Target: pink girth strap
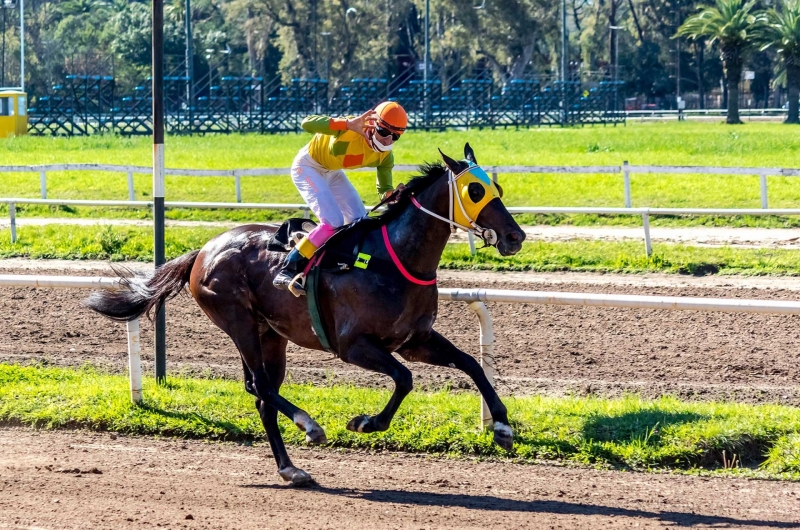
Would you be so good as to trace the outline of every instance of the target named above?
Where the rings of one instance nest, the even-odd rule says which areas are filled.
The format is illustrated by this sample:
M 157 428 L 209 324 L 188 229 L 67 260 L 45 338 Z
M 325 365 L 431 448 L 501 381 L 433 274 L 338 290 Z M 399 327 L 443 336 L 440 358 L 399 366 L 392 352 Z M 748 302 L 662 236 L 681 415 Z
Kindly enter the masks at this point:
M 405 269 L 392 247 L 390 242 L 386 225 L 382 225 L 382 232 L 385 246 L 394 263 L 403 276 L 409 281 L 415 284 L 424 286 L 435 285 L 437 281 L 436 278 L 426 281 L 415 278 Z

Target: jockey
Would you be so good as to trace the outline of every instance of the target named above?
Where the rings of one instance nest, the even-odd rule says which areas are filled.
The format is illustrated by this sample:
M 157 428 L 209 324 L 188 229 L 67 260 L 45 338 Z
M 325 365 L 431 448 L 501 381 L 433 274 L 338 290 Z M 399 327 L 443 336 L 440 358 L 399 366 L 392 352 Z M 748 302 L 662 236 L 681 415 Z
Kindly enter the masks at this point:
M 283 267 L 273 281 L 275 287 L 286 290 L 295 278 L 302 273 L 315 252 L 334 232 L 336 228 L 353 222 L 365 216 L 367 212 L 359 195 L 342 170 L 366 167 L 377 167 L 377 191 L 382 201 L 394 192 L 392 181 L 392 171 L 394 164 L 393 146 L 407 128 L 408 118 L 405 110 L 396 102 L 387 101 L 358 117 L 341 118 L 313 115 L 303 119 L 302 126 L 304 130 L 315 134 L 310 142 L 300 150 L 291 167 L 291 175 L 294 183 L 304 200 L 320 221 L 319 225 L 298 243 L 286 257 Z M 303 285 L 294 281 L 293 290 L 303 291 Z

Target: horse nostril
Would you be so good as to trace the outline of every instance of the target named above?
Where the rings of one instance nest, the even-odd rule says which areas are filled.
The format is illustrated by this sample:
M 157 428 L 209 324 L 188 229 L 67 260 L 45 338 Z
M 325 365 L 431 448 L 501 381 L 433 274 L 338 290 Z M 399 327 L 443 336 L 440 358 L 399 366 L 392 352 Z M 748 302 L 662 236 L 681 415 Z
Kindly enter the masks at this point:
M 514 231 L 507 234 L 506 238 L 509 243 L 518 243 L 522 241 L 524 237 L 524 234 L 519 232 Z

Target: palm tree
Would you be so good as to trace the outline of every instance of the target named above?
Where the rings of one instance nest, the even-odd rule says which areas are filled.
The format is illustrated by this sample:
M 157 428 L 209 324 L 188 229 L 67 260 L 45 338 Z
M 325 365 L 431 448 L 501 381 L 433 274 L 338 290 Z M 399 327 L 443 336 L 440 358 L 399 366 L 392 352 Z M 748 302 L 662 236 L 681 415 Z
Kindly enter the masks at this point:
M 800 0 L 783 0 L 780 9 L 771 9 L 759 17 L 761 23 L 756 38 L 756 42 L 762 51 L 771 47 L 775 49 L 782 60 L 785 71 L 789 97 L 789 105 L 786 123 L 800 123 L 798 116 L 798 99 L 800 99 Z
M 753 33 L 759 26 L 756 14 L 752 13 L 757 0 L 751 0 L 746 3 L 741 0 L 715 0 L 715 6 L 700 6 L 700 11 L 686 20 L 678 30 L 675 37 L 686 36 L 693 39 L 708 38 L 709 44 L 718 43 L 728 88 L 728 109 L 726 123 L 739 125 L 738 86 L 746 53 L 754 46 Z

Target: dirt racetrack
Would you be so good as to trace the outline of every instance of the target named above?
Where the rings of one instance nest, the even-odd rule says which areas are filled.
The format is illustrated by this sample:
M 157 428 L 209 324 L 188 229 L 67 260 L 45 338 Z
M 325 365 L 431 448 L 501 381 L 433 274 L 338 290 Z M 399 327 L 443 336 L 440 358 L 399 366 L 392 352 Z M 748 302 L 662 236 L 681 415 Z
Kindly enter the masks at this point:
M 800 405 L 800 317 L 791 316 L 528 305 L 489 304 L 495 326 L 498 385 L 501 394 L 590 394 L 614 396 L 629 390 L 647 396 L 673 394 L 689 399 L 727 399 Z M 0 362 L 80 365 L 89 362 L 117 372 L 125 372 L 127 356 L 124 326 L 107 321 L 80 306 L 86 290 L 0 288 Z M 551 282 L 548 275 L 507 275 L 487 273 L 444 274 L 441 287 L 486 287 L 512 289 L 797 300 L 800 294 L 796 289 L 738 288 L 735 282 L 710 285 L 701 278 L 672 277 L 660 282 L 630 274 L 618 281 L 610 274 L 571 282 L 568 274 L 552 276 L 559 281 Z M 209 321 L 190 298 L 181 296 L 168 304 L 168 372 L 175 373 L 213 374 L 240 379 L 241 364 L 230 340 Z M 288 362 L 291 380 L 319 383 L 346 382 L 376 386 L 390 386 L 391 381 L 345 364 L 324 353 L 290 347 Z M 478 321 L 464 303 L 441 303 L 436 328 L 470 354 L 478 354 Z M 471 383 L 455 370 L 413 365 L 416 388 L 472 388 Z M 150 322 L 143 321 L 142 350 L 146 370 L 152 367 L 152 336 Z M 63 269 L 35 270 L 36 274 L 107 275 L 111 271 Z M 33 270 L 3 269 L 0 264 L 0 273 L 33 274 Z
M 797 483 L 617 472 L 535 465 L 438 459 L 417 455 L 292 448 L 295 463 L 315 475 L 319 485 L 305 489 L 286 487 L 274 471 L 268 447 L 139 438 L 80 432 L 45 432 L 0 428 L 0 528 L 39 530 L 171 528 L 251 529 L 430 528 L 532 528 L 592 529 L 685 527 L 700 528 L 800 528 L 800 487 Z

